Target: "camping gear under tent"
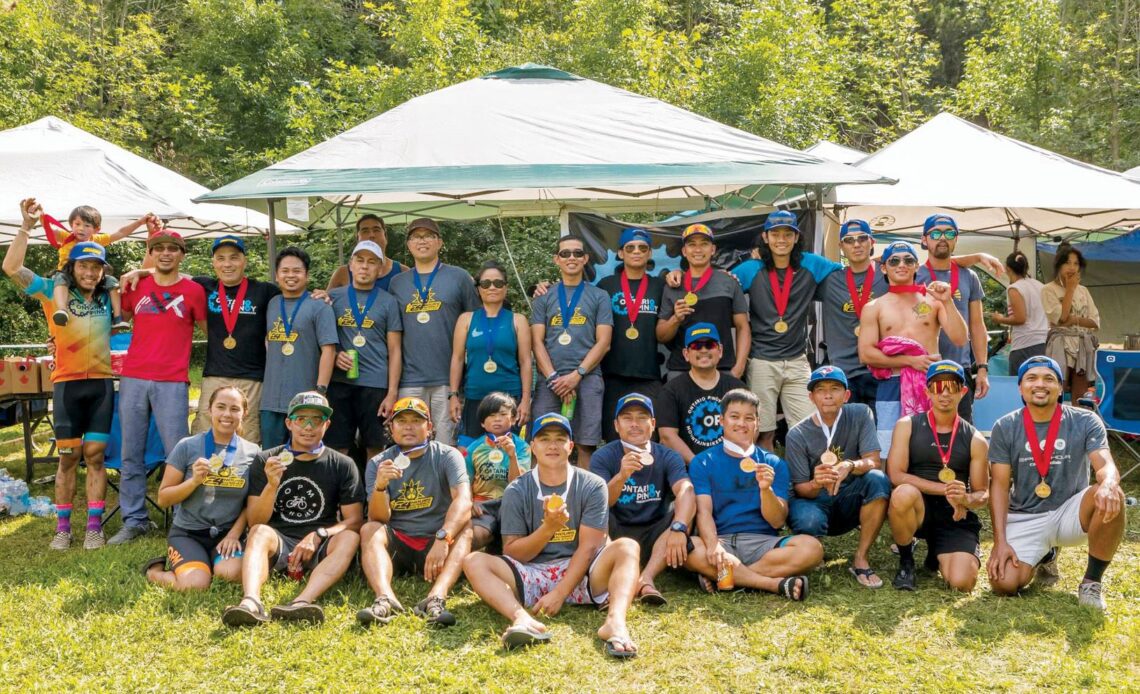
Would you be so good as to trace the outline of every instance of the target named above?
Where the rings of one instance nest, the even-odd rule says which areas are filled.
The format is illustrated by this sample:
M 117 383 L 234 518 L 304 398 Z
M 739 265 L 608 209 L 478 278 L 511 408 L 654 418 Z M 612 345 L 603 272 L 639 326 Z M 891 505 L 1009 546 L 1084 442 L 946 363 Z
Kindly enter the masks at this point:
M 1140 227 L 1131 232 L 1099 242 L 1073 243 L 1074 247 L 1082 253 L 1088 262 L 1088 267 L 1082 274 L 1081 282 L 1088 288 L 1099 311 L 1102 323 L 1098 336 L 1102 344 L 1122 344 L 1125 335 L 1140 333 L 1140 313 L 1134 313 L 1140 302 Z M 1039 261 L 1042 267 L 1042 281 L 1047 282 L 1053 280 L 1053 266 L 1058 244 L 1041 242 L 1038 246 Z

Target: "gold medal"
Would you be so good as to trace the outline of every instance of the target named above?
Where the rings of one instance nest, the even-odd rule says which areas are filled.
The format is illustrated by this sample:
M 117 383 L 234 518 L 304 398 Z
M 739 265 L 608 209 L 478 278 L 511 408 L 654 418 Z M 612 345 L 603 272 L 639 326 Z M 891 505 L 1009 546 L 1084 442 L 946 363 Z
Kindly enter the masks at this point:
M 685 303 L 690 306 L 695 306 L 698 302 L 698 295 L 692 292 L 689 292 L 684 295 L 683 299 Z
M 1036 496 L 1043 499 L 1048 498 L 1051 494 L 1051 488 L 1048 483 L 1043 480 L 1034 489 Z
M 546 500 L 544 504 L 545 510 L 548 512 L 553 512 L 561 509 L 564 505 L 564 500 L 559 494 L 551 494 Z
M 947 466 L 943 466 L 938 475 L 938 479 L 942 482 L 947 484 L 956 480 L 956 476 L 953 470 Z
M 422 311 L 417 314 L 416 319 L 418 323 L 423 324 L 427 324 L 430 320 L 430 315 L 427 311 Z
M 566 346 L 571 344 L 572 338 L 570 334 L 566 331 L 564 331 L 557 337 L 557 342 L 561 345 Z
M 488 459 L 493 463 L 499 464 L 503 461 L 505 456 L 502 450 L 495 448 L 490 451 L 488 455 Z
M 789 328 L 788 324 L 781 317 L 774 325 L 774 330 L 778 333 L 782 334 L 787 332 Z
M 366 337 L 362 334 L 357 334 L 352 340 L 352 344 L 356 347 L 363 347 L 366 345 L 367 341 Z
M 493 359 L 489 359 L 483 364 L 483 369 L 486 373 L 491 374 L 495 373 L 498 368 L 497 363 Z
M 294 460 L 294 456 L 292 452 L 287 449 L 284 449 L 276 456 L 279 462 L 284 466 L 289 466 Z
M 223 345 L 225 349 L 230 350 L 234 349 L 237 343 L 236 339 L 231 335 L 226 337 L 223 341 Z
M 829 450 L 820 455 L 820 463 L 824 465 L 832 466 L 838 464 L 838 456 L 832 451 Z
M 639 336 L 639 332 L 636 327 L 630 326 L 625 332 L 625 336 L 630 340 L 636 340 Z
M 860 334 L 860 330 L 861 326 L 857 325 L 854 329 L 854 334 L 857 338 Z
M 757 466 L 756 461 L 749 457 L 741 459 L 739 466 L 742 472 L 750 474 L 755 473 Z
M 222 456 L 218 454 L 214 454 L 209 459 L 209 465 L 211 473 L 216 475 L 221 471 L 224 466 L 224 460 Z
M 281 347 L 281 353 L 285 356 L 289 356 L 294 353 L 295 349 L 292 343 L 285 342 Z

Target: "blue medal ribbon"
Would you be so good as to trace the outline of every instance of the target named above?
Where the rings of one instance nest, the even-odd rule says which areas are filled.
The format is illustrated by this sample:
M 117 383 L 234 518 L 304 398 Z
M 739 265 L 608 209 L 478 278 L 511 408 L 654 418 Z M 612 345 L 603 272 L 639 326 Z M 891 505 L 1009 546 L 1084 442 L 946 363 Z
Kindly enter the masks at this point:
M 443 263 L 438 259 L 436 265 L 427 277 L 426 286 L 422 285 L 419 272 L 413 268 L 413 281 L 420 298 L 420 311 L 426 310 L 425 306 L 430 295 L 430 289 L 439 270 Z
M 562 322 L 562 331 L 569 331 L 570 323 L 580 299 L 585 286 L 584 279 L 575 289 L 569 303 L 567 303 L 565 285 L 561 282 L 559 282 L 557 291 Z
M 236 441 L 237 437 L 236 433 L 230 443 L 225 446 L 224 450 L 223 467 L 231 467 L 237 448 Z M 217 448 L 212 429 L 206 432 L 204 438 L 204 452 L 207 459 L 211 458 Z
M 306 455 L 311 455 L 318 457 L 323 453 L 325 446 L 322 440 L 313 450 L 296 449 L 292 448 L 291 443 L 285 445 L 285 449 L 287 450 L 295 456 Z
M 349 282 L 347 294 L 357 330 L 363 330 L 363 323 L 369 311 L 374 304 L 379 294 L 380 289 L 377 285 L 373 285 L 372 289 L 370 290 L 363 310 L 361 311 L 357 300 L 357 296 L 354 284 Z
M 292 327 L 301 306 L 308 296 L 309 292 L 305 291 L 297 300 L 291 315 L 287 315 L 286 310 L 285 297 L 282 295 L 280 299 L 281 308 L 280 309 L 282 321 L 285 333 L 285 341 L 289 342 L 292 332 Z M 365 313 L 368 311 L 366 307 Z
M 499 326 L 502 310 L 493 318 L 487 316 L 486 310 L 481 308 L 476 313 L 483 318 L 483 330 L 486 344 L 487 360 L 493 361 L 494 347 L 494 336 Z

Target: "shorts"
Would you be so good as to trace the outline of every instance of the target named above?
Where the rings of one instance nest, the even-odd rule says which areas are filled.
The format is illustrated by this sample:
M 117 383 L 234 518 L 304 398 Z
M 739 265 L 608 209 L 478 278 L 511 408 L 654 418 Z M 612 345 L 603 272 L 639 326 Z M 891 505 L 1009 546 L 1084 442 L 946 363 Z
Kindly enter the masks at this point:
M 615 412 L 618 400 L 631 393 L 637 392 L 649 397 L 652 402 L 656 400 L 662 388 L 662 382 L 658 379 L 647 379 L 629 378 L 617 376 L 604 376 L 604 394 L 601 415 L 603 431 L 603 440 L 608 441 L 616 441 L 618 437 L 614 426 Z
M 284 573 L 288 568 L 288 556 L 305 536 L 295 538 L 282 534 L 279 530 L 273 529 L 277 534 L 279 542 L 279 547 L 272 563 L 272 570 Z M 303 570 L 307 572 L 311 570 L 327 556 L 328 546 L 331 538 L 321 541 L 316 551 L 304 565 Z
M 877 396 L 878 380 L 872 375 L 866 372 L 854 375 L 848 375 L 849 390 L 851 391 L 851 396 L 848 402 L 866 404 L 874 413 Z
M 748 382 L 750 390 L 760 399 L 759 428 L 761 432 L 775 431 L 777 424 L 777 404 L 781 405 L 787 423 L 789 427 L 811 415 L 816 409 L 808 397 L 807 387 L 811 370 L 805 355 L 785 360 L 773 360 L 750 358 L 748 362 Z
M 74 285 L 71 277 L 61 270 L 58 270 L 51 275 L 53 287 L 65 286 L 71 289 Z M 113 290 L 118 288 L 119 284 L 118 280 L 106 273 L 100 285 L 109 293 Z
M 1035 565 L 1054 547 L 1082 545 L 1087 544 L 1088 537 L 1080 522 L 1080 507 L 1083 497 L 1090 490 L 1086 488 L 1068 499 L 1058 508 L 1051 511 L 1039 513 L 1009 513 L 1006 525 L 1006 541 L 1013 549 L 1019 561 L 1031 565 Z
M 80 445 L 84 441 L 108 443 L 114 412 L 114 379 L 105 378 L 57 382 L 53 384 L 54 427 L 58 448 L 70 449 Z
M 959 403 L 958 411 L 959 417 L 973 424 L 973 411 L 974 395 L 976 387 L 975 378 L 972 367 L 964 365 L 966 376 L 966 384 L 967 390 Z
M 449 384 L 430 386 L 400 386 L 397 393 L 400 399 L 407 397 L 416 397 L 428 404 L 430 410 L 434 433 L 434 437 L 437 442 L 452 446 L 456 445 L 456 427 L 450 415 Z M 447 377 L 446 372 L 442 376 Z
M 541 598 L 550 592 L 562 580 L 572 558 L 567 558 L 545 563 L 523 563 L 504 555 L 502 557 L 511 569 L 515 577 L 515 590 L 516 596 L 524 607 L 530 608 Z M 589 585 L 591 575 L 597 560 L 604 548 L 601 548 L 591 559 L 587 572 L 566 598 L 565 604 L 580 605 L 602 605 L 608 601 L 609 596 L 607 591 L 597 595 L 592 594 Z
M 897 375 L 878 381 L 874 411 L 881 458 L 885 461 L 889 452 L 893 436 L 894 426 L 901 417 L 901 378 Z
M 333 410 L 330 426 L 324 437 L 325 444 L 337 450 L 351 449 L 356 440 L 358 431 L 363 446 L 368 449 L 376 450 L 386 446 L 387 436 L 379 412 L 381 406 L 388 393 L 387 389 L 369 387 L 334 381 L 329 385 L 327 396 L 330 406 Z
M 1046 344 L 1043 342 L 1038 344 L 1028 346 L 1024 348 L 1011 350 L 1008 357 L 1008 371 L 1010 375 L 1015 375 L 1023 362 L 1033 356 L 1044 356 L 1046 353 Z
M 757 533 L 735 533 L 737 534 L 718 536 L 719 541 L 726 551 L 740 560 L 745 566 L 750 566 L 758 561 L 771 550 L 782 547 L 790 540 L 792 536 L 782 536 Z
M 426 558 L 435 537 L 421 538 L 411 538 L 417 540 L 425 540 L 424 549 L 416 549 L 397 536 L 391 526 L 384 524 L 387 540 L 387 549 L 392 562 L 394 575 L 410 575 L 414 576 L 423 575 Z
M 793 533 L 810 535 L 816 537 L 843 535 L 858 527 L 863 506 L 881 499 L 889 499 L 891 492 L 891 484 L 885 473 L 880 470 L 871 470 L 859 476 L 852 475 L 841 486 L 837 495 L 833 497 L 824 489 L 813 499 L 794 497 L 790 500 L 787 523 Z
M 483 511 L 483 515 L 477 517 L 473 515 L 472 520 L 472 526 L 483 528 L 489 532 L 494 540 L 499 538 L 500 530 L 501 498 L 497 499 L 489 499 L 482 501 L 476 500 L 475 503 L 479 504 Z
M 578 388 L 574 415 L 571 419 L 571 425 L 575 435 L 575 443 L 590 446 L 597 446 L 602 440 L 601 414 L 604 400 L 604 382 L 599 370 L 595 369 L 582 378 Z M 535 388 L 533 401 L 531 423 L 540 416 L 551 412 L 559 412 L 563 403 L 546 384 L 545 381 L 540 381 Z
M 216 546 L 224 539 L 230 528 L 191 530 L 174 525 L 169 532 L 167 553 L 170 569 L 177 575 L 193 570 L 202 570 L 212 574 L 212 568 L 222 560 Z M 240 551 L 236 556 L 243 556 Z
M 214 392 L 223 387 L 235 387 L 245 395 L 248 405 L 240 433 L 244 439 L 254 442 L 260 442 L 260 426 L 259 417 L 255 414 L 259 412 L 263 385 L 261 381 L 243 378 L 220 376 L 207 376 L 202 379 L 200 394 L 195 416 L 190 429 L 191 434 L 199 434 L 209 430 L 211 423 L 209 412 L 209 401 Z
M 652 553 L 654 545 L 662 534 L 668 531 L 673 519 L 671 510 L 659 520 L 653 523 L 645 525 L 618 525 L 611 510 L 609 517 L 609 534 L 612 539 L 616 539 L 624 537 L 631 538 L 637 542 L 640 548 L 640 561 L 642 566 L 646 565 Z M 687 547 L 690 552 L 693 548 L 690 540 Z
M 972 554 L 980 564 L 982 555 L 980 543 L 980 534 L 981 526 L 978 516 L 972 511 L 967 511 L 966 517 L 960 521 L 952 521 L 953 509 L 943 496 L 923 494 L 924 512 L 923 522 L 914 535 L 926 541 L 928 549 L 925 564 L 926 568 L 936 572 L 939 568 L 937 557 L 941 555 L 959 552 Z

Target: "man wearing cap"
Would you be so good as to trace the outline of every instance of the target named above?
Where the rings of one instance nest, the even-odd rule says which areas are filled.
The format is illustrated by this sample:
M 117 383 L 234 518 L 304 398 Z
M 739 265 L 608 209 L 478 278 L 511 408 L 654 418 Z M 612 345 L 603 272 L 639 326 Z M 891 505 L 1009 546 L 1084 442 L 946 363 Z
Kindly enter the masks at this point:
M 460 314 L 478 309 L 480 305 L 471 276 L 463 269 L 443 263 L 439 258 L 443 242 L 438 224 L 433 219 L 419 218 L 407 225 L 407 247 L 414 260 L 414 268 L 394 276 L 389 285 L 389 290 L 396 299 L 403 315 L 404 340 L 403 351 L 403 369 L 400 379 L 399 397 L 417 397 L 428 403 L 431 410 L 437 441 L 451 445 L 455 443 L 455 426 L 450 417 L 450 399 L 460 399 L 459 392 L 448 392 L 454 328 Z
M 385 257 L 377 279 L 377 284 L 383 290 L 388 291 L 392 278 L 404 271 L 406 267 L 386 256 L 388 247 L 387 227 L 381 217 L 371 213 L 367 213 L 358 218 L 355 226 L 357 242 L 364 241 L 371 241 L 377 244 L 383 252 Z M 351 277 L 349 265 L 342 265 L 335 270 L 327 286 L 327 291 L 347 285 Z
M 327 393 L 336 358 L 339 341 L 334 311 L 327 302 L 312 299 L 307 289 L 309 277 L 310 257 L 303 249 L 291 245 L 280 251 L 276 259 L 276 281 L 283 294 L 272 301 L 266 315 L 267 339 L 267 353 L 260 414 L 262 445 L 267 448 L 283 444 L 288 436 L 285 421 L 289 400 L 298 392 L 314 390 Z
M 556 616 L 564 604 L 608 606 L 606 620 L 597 633 L 608 655 L 618 658 L 633 657 L 637 652 L 625 619 L 636 590 L 638 571 L 638 544 L 627 537 L 606 542 L 608 506 L 606 484 L 598 475 L 570 464 L 575 439 L 569 420 L 555 412 L 535 417 L 531 446 L 534 468 L 508 485 L 502 500 L 503 555 L 499 557 L 474 552 L 464 560 L 464 572 L 476 593 L 493 609 L 513 622 L 500 638 L 505 649 L 550 641 L 551 635 L 539 619 Z
M 893 580 L 895 589 L 915 591 L 914 538 L 924 538 L 927 544 L 926 568 L 940 573 L 951 589 L 966 592 L 973 591 L 981 561 L 980 522 L 973 510 L 987 505 L 989 478 L 986 440 L 969 422 L 959 416 L 958 406 L 967 386 L 964 370 L 955 361 L 943 360 L 932 363 L 926 373 L 926 386 L 932 409 L 900 419 L 894 430 L 894 439 L 888 458 L 889 477 L 895 486 L 890 498 L 888 514 L 892 535 L 899 552 L 899 568 Z
M 688 538 L 695 511 L 695 498 L 685 463 L 678 453 L 650 440 L 656 425 L 653 402 L 647 395 L 635 392 L 622 397 L 615 406 L 614 425 L 618 437 L 599 449 L 591 458 L 591 470 L 607 482 L 610 538 L 629 537 L 639 544 L 642 569 L 636 597 L 643 603 L 650 605 L 664 605 L 666 601 L 654 584 L 655 577 L 668 566 L 675 569 L 683 566 L 687 559 L 689 543 Z
M 666 363 L 669 380 L 675 378 L 689 370 L 684 355 L 684 336 L 687 328 L 697 323 L 712 323 L 728 342 L 723 344 L 717 368 L 737 378 L 743 378 L 752 338 L 748 323 L 748 304 L 741 286 L 727 273 L 717 271 L 712 265 L 716 250 L 712 230 L 704 224 L 694 224 L 687 227 L 682 234 L 682 255 L 685 267 L 680 286 L 663 288 L 661 311 L 657 320 L 656 335 L 659 342 L 669 344 L 670 354 Z
M 924 379 L 927 368 L 940 357 L 937 352 L 940 333 L 944 331 L 953 344 L 966 344 L 966 323 L 952 305 L 949 285 L 939 281 L 923 286 L 914 283 L 918 259 L 915 249 L 907 242 L 897 241 L 888 245 L 882 255 L 882 269 L 889 282 L 888 293 L 870 302 L 864 309 L 860 321 L 859 356 L 878 380 L 875 411 L 881 451 L 889 453 L 894 425 L 901 417 L 925 411 L 928 405 Z
M 888 500 L 891 494 L 891 483 L 882 469 L 874 419 L 870 408 L 863 404 L 849 402 L 851 395 L 845 373 L 837 367 L 828 365 L 813 370 L 808 383 L 809 396 L 817 411 L 790 428 L 786 441 L 786 456 L 795 495 L 789 502 L 788 524 L 793 532 L 819 537 L 844 535 L 858 526 L 859 539 L 849 570 L 859 583 L 868 588 L 879 588 L 883 583 L 870 566 L 868 554 L 886 518 Z
M 621 233 L 618 256 L 622 262 L 613 274 L 598 281 L 597 286 L 609 295 L 614 319 L 613 335 L 610 347 L 602 361 L 601 368 L 605 384 L 603 412 L 610 413 L 621 398 L 632 392 L 638 392 L 655 398 L 661 387 L 661 371 L 658 356 L 658 344 L 655 332 L 664 284 L 663 278 L 649 276 L 646 271 L 652 255 L 651 237 L 645 229 L 627 228 Z M 603 439 L 614 442 L 617 437 L 612 420 L 603 416 Z
M 166 454 L 170 453 L 178 442 L 187 436 L 189 365 L 194 327 L 206 328 L 207 315 L 206 298 L 202 285 L 178 274 L 187 246 L 180 235 L 168 229 L 163 229 L 147 239 L 148 255 L 153 262 L 153 273 L 147 273 L 136 283 L 123 282 L 122 304 L 125 315 L 134 315 L 133 337 L 124 362 L 119 387 L 119 414 L 122 438 L 120 504 L 123 514 L 123 527 L 107 542 L 113 545 L 128 542 L 145 533 L 150 525 L 145 505 L 146 477 L 145 452 L 152 412 Z
M 602 441 L 601 412 L 603 407 L 604 383 L 598 366 L 612 343 L 614 319 L 610 299 L 606 292 L 586 281 L 584 275 L 588 256 L 581 238 L 563 235 L 556 243 L 554 261 L 560 270 L 561 280 L 545 294 L 533 301 L 530 318 L 532 341 L 539 381 L 536 385 L 532 408 L 534 415 L 561 409 L 577 427 L 577 464 L 587 470 L 592 451 Z
M 1049 357 L 1037 356 L 1027 359 L 1018 370 L 1019 389 L 1025 406 L 1002 417 L 993 426 L 989 456 L 991 465 L 990 498 L 995 542 L 987 568 L 993 590 L 1000 595 L 1014 595 L 1034 579 L 1050 585 L 1058 580 L 1055 548 L 1088 544 L 1088 553 L 1085 574 L 1078 587 L 1078 603 L 1104 611 L 1106 607 L 1102 588 L 1103 573 L 1115 555 L 1124 534 L 1126 522 L 1119 472 L 1109 449 L 1104 424 L 1096 414 L 1084 409 L 1061 404 L 1063 375 L 1060 365 Z M 1090 486 L 1090 468 L 1096 479 Z
M 471 546 L 472 492 L 463 457 L 454 447 L 431 440 L 433 424 L 428 406 L 423 400 L 408 397 L 396 402 L 390 424 L 395 445 L 369 460 L 365 478 L 368 495 L 368 522 L 361 532 L 362 543 L 361 566 L 376 597 L 372 605 L 358 612 L 357 619 L 364 626 L 387 623 L 403 608 L 393 591 L 391 583 L 394 571 L 403 575 L 422 576 L 431 586 L 428 595 L 414 607 L 414 613 L 435 626 L 453 626 L 456 618 L 446 608 L 446 597 L 461 573 L 463 561 Z
M 694 323 L 685 330 L 683 355 L 689 366 L 689 371 L 667 382 L 655 402 L 658 415 L 659 433 L 662 444 L 680 454 L 687 466 L 694 456 L 721 443 L 723 432 L 721 422 L 721 398 L 729 391 L 747 386 L 732 374 L 717 370 L 723 353 L 719 331 L 713 323 Z
M 339 342 L 335 366 L 328 394 L 335 412 L 327 437 L 328 444 L 346 454 L 358 438 L 370 457 L 377 455 L 384 447 L 386 439 L 381 418 L 386 418 L 397 398 L 403 363 L 403 331 L 407 326 L 395 298 L 376 284 L 384 258 L 383 251 L 373 241 L 361 241 L 356 245 L 350 258 L 351 283 L 329 291 Z
M 243 600 L 225 610 L 221 619 L 226 626 L 251 626 L 270 621 L 261 600 L 261 588 L 272 569 L 300 581 L 308 571 L 309 578 L 301 592 L 291 602 L 272 608 L 272 620 L 324 621 L 323 609 L 314 602 L 345 575 L 360 543 L 358 532 L 362 526 L 364 493 L 356 466 L 350 458 L 325 446 L 322 439 L 333 413 L 324 395 L 311 391 L 297 394 L 290 402 L 287 423 L 290 435 L 288 444 L 259 452 L 250 465 L 246 515 L 250 527 L 242 562 Z

